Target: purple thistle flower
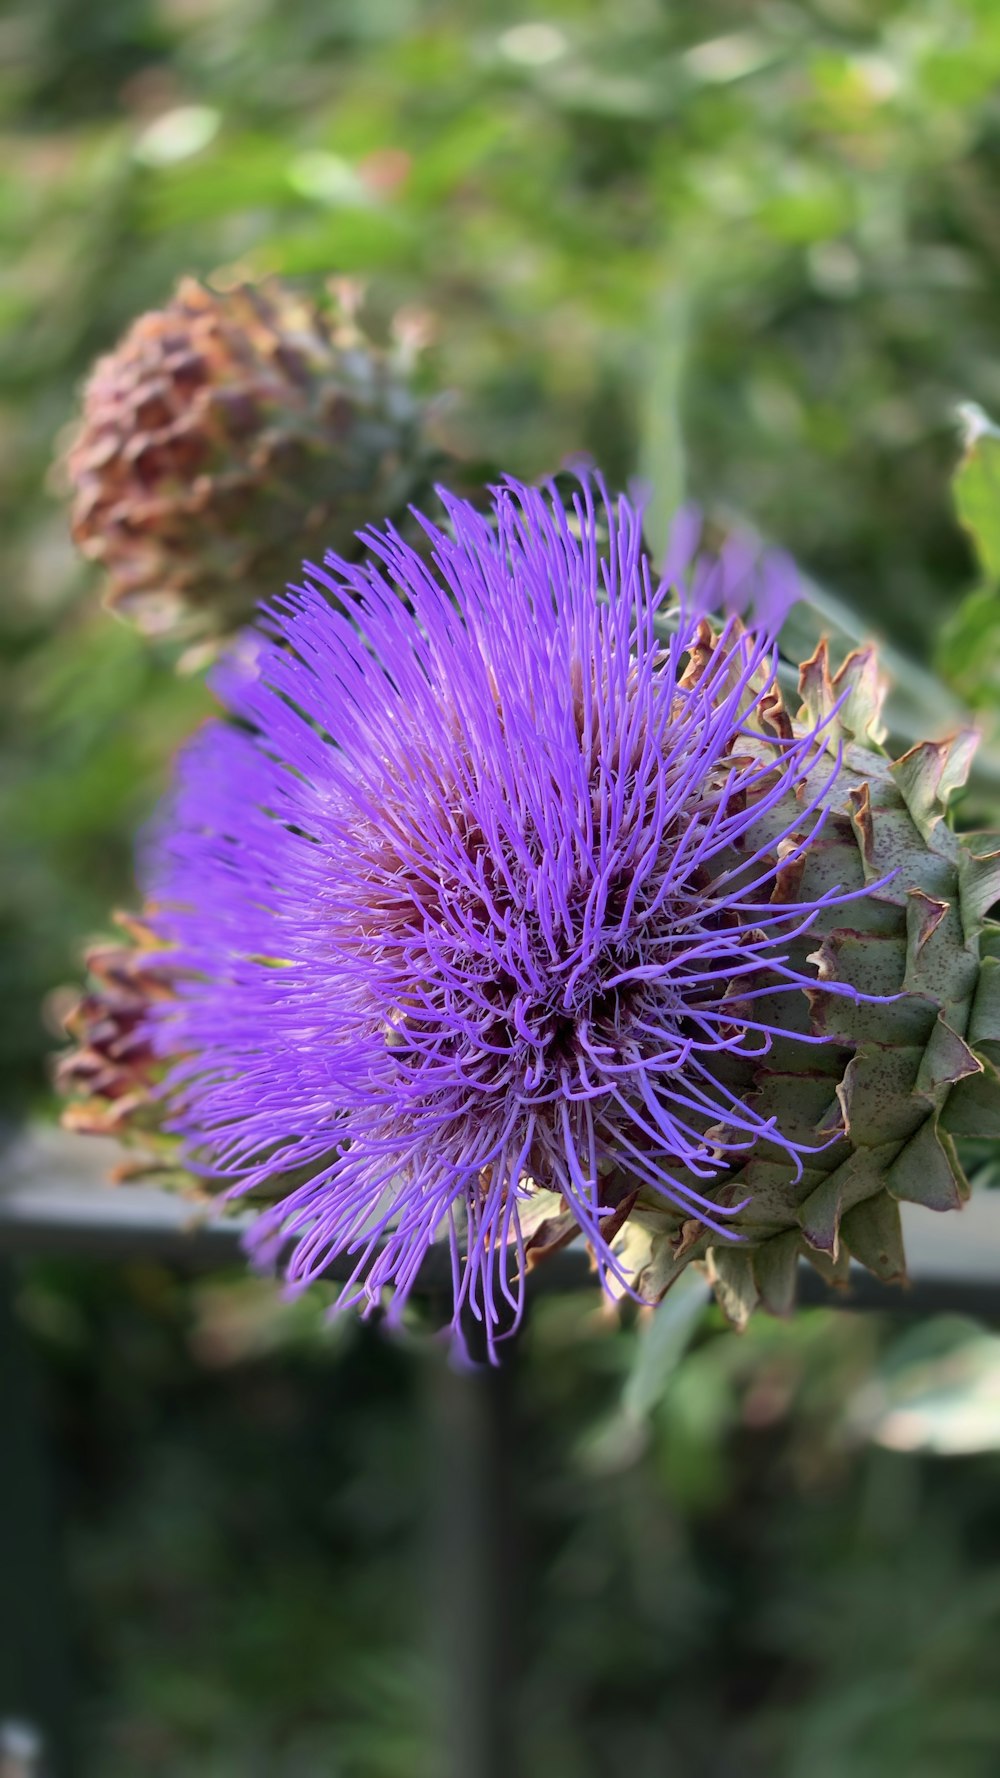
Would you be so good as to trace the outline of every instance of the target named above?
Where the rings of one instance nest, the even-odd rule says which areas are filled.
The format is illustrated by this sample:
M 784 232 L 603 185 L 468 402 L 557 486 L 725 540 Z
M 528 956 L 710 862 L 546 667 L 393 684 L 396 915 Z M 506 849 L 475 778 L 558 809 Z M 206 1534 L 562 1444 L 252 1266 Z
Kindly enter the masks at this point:
M 292 1173 L 288 1192 L 254 1222 L 251 1249 L 266 1259 L 294 1236 L 287 1279 L 303 1287 L 341 1253 L 357 1261 L 339 1303 L 375 1304 L 390 1285 L 397 1316 L 433 1240 L 451 1243 L 456 1323 L 464 1307 L 485 1324 L 487 1346 L 521 1312 L 525 1255 L 520 1213 L 540 1188 L 560 1193 L 592 1249 L 603 1283 L 628 1289 L 612 1240 L 638 1191 L 723 1235 L 741 1207 L 718 1199 L 735 1157 L 765 1142 L 800 1173 L 803 1146 L 726 1086 L 726 1057 L 766 1053 L 782 1030 L 779 996 L 817 984 L 794 942 L 847 893 L 795 901 L 786 884 L 817 833 L 837 770 L 822 724 L 799 732 L 776 716 L 774 634 L 793 592 L 783 559 L 696 561 L 696 526 L 680 521 L 662 580 L 643 553 L 640 516 L 624 498 L 613 505 L 584 481 L 573 504 L 512 483 L 497 491 L 490 518 L 442 492 L 446 529 L 420 519 L 433 552 L 429 563 L 391 530 L 365 537 L 372 561 L 358 567 L 333 556 L 272 608 L 267 638 L 246 644 L 217 673 L 217 689 L 239 722 L 212 721 L 182 755 L 178 789 L 152 848 L 148 875 L 179 996 L 153 1010 L 156 1045 L 173 1061 L 165 1088 L 191 1164 L 245 1193 Z M 719 605 L 731 614 L 710 633 L 703 613 Z

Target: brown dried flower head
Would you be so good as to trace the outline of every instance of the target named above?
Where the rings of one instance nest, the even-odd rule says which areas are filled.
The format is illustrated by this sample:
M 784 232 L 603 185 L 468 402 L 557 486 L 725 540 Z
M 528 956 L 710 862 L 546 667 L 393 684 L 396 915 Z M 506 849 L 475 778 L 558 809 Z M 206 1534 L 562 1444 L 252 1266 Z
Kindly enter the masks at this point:
M 340 286 L 340 308 L 328 313 L 279 282 L 215 291 L 187 277 L 165 308 L 140 316 L 113 352 L 98 361 L 84 392 L 82 420 L 65 462 L 73 496 L 73 536 L 85 555 L 101 564 L 108 576 L 106 603 L 150 634 L 220 637 L 248 622 L 258 602 L 279 593 L 314 549 L 357 555 L 356 531 L 371 521 L 402 512 L 427 481 L 432 455 L 407 372 L 413 356 L 402 329 L 395 354 L 376 349 L 359 330 L 350 287 Z
M 169 972 L 160 960 L 154 969 L 149 952 L 159 943 L 143 921 L 120 913 L 114 917 L 124 937 L 93 944 L 84 957 L 89 980 L 83 994 L 63 1020 L 73 1044 L 55 1063 L 55 1086 L 69 1101 L 61 1117 L 65 1127 L 85 1133 L 138 1140 L 145 1145 L 154 1145 L 161 1114 L 152 1094 L 163 1069 L 154 1054 L 146 1031 L 150 1006 L 174 993 Z

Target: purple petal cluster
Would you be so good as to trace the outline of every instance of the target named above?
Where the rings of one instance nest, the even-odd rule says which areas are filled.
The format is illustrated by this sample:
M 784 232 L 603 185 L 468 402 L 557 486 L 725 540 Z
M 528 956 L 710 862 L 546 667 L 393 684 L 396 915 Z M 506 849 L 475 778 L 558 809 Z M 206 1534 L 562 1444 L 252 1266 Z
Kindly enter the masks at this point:
M 303 1286 L 345 1253 L 357 1262 L 340 1302 L 375 1304 L 390 1285 L 398 1314 L 432 1241 L 450 1243 L 456 1312 L 481 1318 L 489 1342 L 520 1313 L 523 1290 L 521 1211 L 538 1188 L 559 1192 L 591 1246 L 603 1279 L 624 1286 L 610 1238 L 637 1189 L 724 1233 L 739 1205 L 722 1208 L 713 1192 L 739 1153 L 767 1140 L 800 1169 L 799 1146 L 725 1087 L 725 1055 L 766 1052 L 776 1035 L 768 1010 L 778 990 L 815 984 L 790 961 L 789 944 L 813 922 L 821 904 L 781 899 L 790 863 L 810 846 L 835 772 L 821 733 L 766 722 L 775 682 L 774 629 L 790 593 L 782 561 L 698 563 L 691 523 L 681 521 L 663 578 L 651 571 L 636 510 L 583 482 L 572 503 L 509 483 L 486 516 L 442 492 L 443 524 L 421 521 L 428 545 L 419 554 L 391 530 L 366 536 L 370 560 L 360 567 L 332 557 L 270 611 L 269 634 L 235 653 L 216 682 L 232 716 L 206 725 L 181 758 L 178 788 L 152 847 L 149 885 L 180 981 L 178 998 L 156 1010 L 155 1042 L 173 1061 L 166 1089 L 191 1162 L 245 1192 L 290 1174 L 295 1182 L 255 1223 L 251 1244 L 264 1256 L 293 1239 L 287 1278 Z M 706 648 L 705 608 L 748 606 L 753 617 L 727 616 Z

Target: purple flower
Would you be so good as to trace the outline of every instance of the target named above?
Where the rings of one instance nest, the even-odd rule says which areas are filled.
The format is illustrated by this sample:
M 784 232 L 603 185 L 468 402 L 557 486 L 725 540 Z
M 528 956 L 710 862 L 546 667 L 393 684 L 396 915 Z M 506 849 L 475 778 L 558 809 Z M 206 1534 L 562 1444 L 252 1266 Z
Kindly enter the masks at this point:
M 342 1253 L 357 1261 L 340 1303 L 376 1303 L 389 1285 L 398 1315 L 432 1241 L 450 1242 L 456 1307 L 484 1321 L 488 1346 L 522 1308 L 523 1208 L 541 1188 L 559 1193 L 591 1246 L 603 1282 L 627 1289 L 612 1239 L 639 1192 L 723 1234 L 741 1205 L 720 1203 L 718 1188 L 738 1155 L 766 1141 L 798 1173 L 802 1146 L 726 1086 L 726 1058 L 766 1052 L 782 1031 L 775 1004 L 816 981 L 793 943 L 840 894 L 802 902 L 788 885 L 815 835 L 837 768 L 821 729 L 792 730 L 775 694 L 774 631 L 792 593 L 782 559 L 697 561 L 691 520 L 680 520 L 662 581 L 642 550 L 640 517 L 624 498 L 613 505 L 584 481 L 573 503 L 510 483 L 498 491 L 488 518 L 443 492 L 444 528 L 423 520 L 431 561 L 390 530 L 366 537 L 372 560 L 362 567 L 331 557 L 269 612 L 269 636 L 244 645 L 218 673 L 217 688 L 238 722 L 212 721 L 182 755 L 178 788 L 152 848 L 149 883 L 180 990 L 154 1013 L 157 1046 L 174 1060 L 166 1086 L 190 1163 L 245 1193 L 291 1174 L 288 1192 L 255 1221 L 250 1245 L 265 1258 L 294 1236 L 287 1279 L 304 1286 Z M 731 613 L 710 629 L 703 613 L 720 605 Z

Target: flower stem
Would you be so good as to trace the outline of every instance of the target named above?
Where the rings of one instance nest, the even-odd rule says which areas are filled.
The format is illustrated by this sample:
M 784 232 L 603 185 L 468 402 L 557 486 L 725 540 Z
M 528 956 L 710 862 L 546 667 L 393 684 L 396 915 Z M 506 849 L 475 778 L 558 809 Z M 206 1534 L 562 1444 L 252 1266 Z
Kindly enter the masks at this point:
M 448 1778 L 516 1778 L 518 1767 L 514 1733 L 517 1711 L 512 1694 L 517 1676 L 516 1490 L 513 1461 L 516 1341 L 501 1345 L 502 1363 L 494 1365 L 439 1360 L 432 1365 L 429 1422 L 433 1528 L 430 1585 L 435 1617 L 441 1715 L 441 1768 Z M 482 1356 L 476 1350 L 477 1323 L 463 1329 L 472 1360 Z

